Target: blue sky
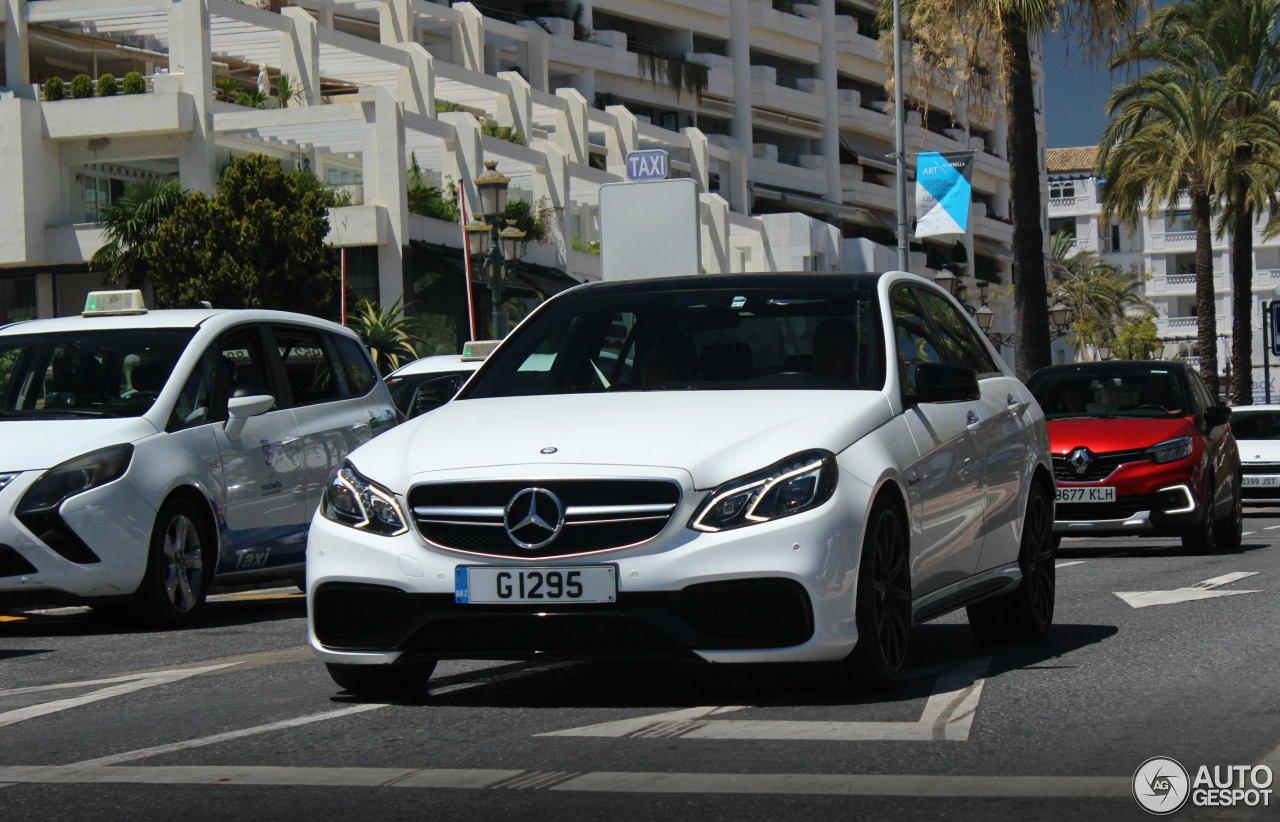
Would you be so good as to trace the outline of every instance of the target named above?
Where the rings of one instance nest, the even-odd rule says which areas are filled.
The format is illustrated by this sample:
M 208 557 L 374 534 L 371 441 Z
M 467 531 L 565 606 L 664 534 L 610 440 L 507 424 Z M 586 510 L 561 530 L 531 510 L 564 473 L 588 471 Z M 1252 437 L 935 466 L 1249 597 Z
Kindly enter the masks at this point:
M 1045 76 L 1045 110 L 1048 148 L 1057 148 L 1096 145 L 1107 121 L 1103 111 L 1106 99 L 1112 88 L 1112 77 L 1105 68 L 1090 68 L 1084 64 L 1079 49 L 1073 45 L 1069 50 L 1067 44 L 1055 38 L 1046 38 L 1043 60 Z

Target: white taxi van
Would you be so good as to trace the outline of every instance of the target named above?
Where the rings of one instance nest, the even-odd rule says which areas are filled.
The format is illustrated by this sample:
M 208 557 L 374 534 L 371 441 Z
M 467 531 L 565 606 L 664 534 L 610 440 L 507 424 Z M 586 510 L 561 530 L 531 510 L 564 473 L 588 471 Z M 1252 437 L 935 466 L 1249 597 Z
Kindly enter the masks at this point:
M 711 275 L 583 285 L 557 295 L 523 320 L 448 403 L 354 451 L 329 480 L 307 544 L 310 641 L 338 685 L 351 691 L 411 691 L 422 686 L 440 658 L 652 657 L 712 662 L 843 661 L 855 677 L 878 688 L 891 684 L 906 662 L 912 625 L 964 607 L 980 638 L 1044 638 L 1054 609 L 1053 479 L 1045 415 L 953 298 L 923 278 L 893 271 L 882 275 L 804 274 Z
M 392 401 L 358 336 L 340 325 L 304 315 L 266 310 L 146 310 L 140 291 L 90 293 L 82 316 L 21 322 L 0 328 L 0 608 L 59 602 L 130 604 L 157 625 L 180 625 L 194 620 L 211 585 L 304 579 L 306 533 L 327 477 L 350 451 L 398 422 Z

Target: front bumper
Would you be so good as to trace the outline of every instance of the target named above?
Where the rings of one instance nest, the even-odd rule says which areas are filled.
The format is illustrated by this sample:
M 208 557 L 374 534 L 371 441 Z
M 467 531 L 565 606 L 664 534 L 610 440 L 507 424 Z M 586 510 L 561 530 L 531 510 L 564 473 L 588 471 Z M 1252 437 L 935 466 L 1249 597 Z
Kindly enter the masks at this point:
M 833 499 L 815 510 L 779 520 L 720 533 L 700 533 L 684 526 L 706 494 L 689 490 L 686 478 L 684 498 L 663 533 L 642 545 L 582 556 L 515 562 L 509 557 L 480 557 L 428 545 L 414 530 L 398 537 L 381 537 L 329 521 L 318 514 L 311 524 L 307 558 L 310 643 L 323 661 L 350 664 L 384 664 L 417 658 L 527 659 L 532 657 L 603 658 L 666 657 L 722 662 L 814 661 L 843 659 L 857 640 L 853 603 L 863 524 L 858 514 L 867 509 L 869 489 L 856 481 L 840 482 Z M 459 565 L 530 566 L 613 564 L 618 585 L 617 602 L 602 604 L 490 605 L 455 603 L 455 570 Z
M 127 480 L 127 476 L 68 499 L 59 507 L 60 529 L 67 529 L 88 552 L 63 548 L 61 552 L 42 540 L 17 518 L 16 509 L 23 495 L 44 471 L 24 471 L 0 491 L 0 608 L 86 600 L 104 600 L 132 595 L 143 577 L 155 511 Z
M 1178 484 L 1150 494 L 1136 495 L 1118 495 L 1115 503 L 1058 504 L 1053 532 L 1059 536 L 1171 536 L 1180 535 L 1200 523 L 1202 515 L 1201 502 L 1187 485 Z

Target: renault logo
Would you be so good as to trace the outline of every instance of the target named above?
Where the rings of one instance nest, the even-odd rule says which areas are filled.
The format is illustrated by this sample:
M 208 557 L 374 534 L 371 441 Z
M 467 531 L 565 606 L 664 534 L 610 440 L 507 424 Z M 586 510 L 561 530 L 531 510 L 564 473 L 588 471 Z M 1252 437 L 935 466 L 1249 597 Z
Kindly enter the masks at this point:
M 1084 475 L 1087 471 L 1093 460 L 1094 456 L 1088 448 L 1084 447 L 1079 447 L 1071 452 L 1067 459 L 1067 461 L 1072 467 L 1077 475 Z
M 522 490 L 512 497 L 505 508 L 503 521 L 507 534 L 516 545 L 529 550 L 537 550 L 554 540 L 564 526 L 564 506 L 556 495 L 548 489 L 532 487 Z

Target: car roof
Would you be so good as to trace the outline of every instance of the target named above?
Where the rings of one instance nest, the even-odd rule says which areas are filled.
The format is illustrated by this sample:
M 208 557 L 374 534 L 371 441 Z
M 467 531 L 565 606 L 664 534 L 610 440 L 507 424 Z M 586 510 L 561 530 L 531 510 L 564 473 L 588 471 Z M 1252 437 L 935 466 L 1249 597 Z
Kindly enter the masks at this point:
M 463 360 L 461 355 L 453 354 L 446 355 L 436 355 L 420 358 L 404 365 L 392 372 L 388 377 L 402 377 L 411 375 L 455 371 L 473 371 L 479 368 L 483 360 Z
M 1280 411 L 1280 404 L 1274 403 L 1270 404 L 1262 403 L 1258 403 L 1244 406 L 1233 406 L 1233 413 L 1245 412 L 1254 410 L 1263 411 L 1271 411 L 1273 412 Z
M 873 291 L 882 274 L 875 273 L 821 272 L 787 272 L 781 273 L 729 274 L 705 274 L 616 281 L 603 281 L 587 283 L 565 292 L 565 296 L 589 294 L 658 292 L 685 289 L 749 289 L 792 288 L 813 289 L 846 288 Z
M 83 316 L 71 316 L 15 322 L 0 329 L 0 335 L 92 331 L 118 329 L 171 328 L 210 328 L 216 331 L 239 322 L 287 322 L 304 324 L 323 329 L 354 335 L 352 331 L 336 323 L 306 314 L 262 309 L 163 309 L 148 311 L 142 314 Z
M 1086 362 L 1048 366 L 1040 369 L 1033 375 L 1032 379 L 1041 375 L 1048 375 L 1068 373 L 1128 372 L 1177 371 L 1185 371 L 1187 366 L 1184 362 L 1159 360 L 1144 360 L 1120 361 L 1108 360 L 1099 362 Z

